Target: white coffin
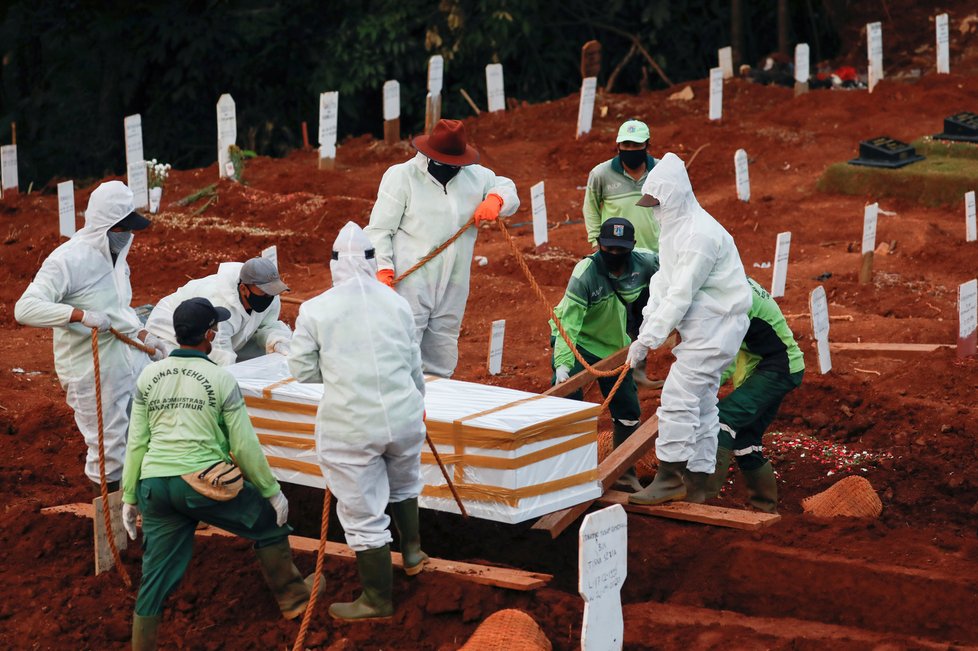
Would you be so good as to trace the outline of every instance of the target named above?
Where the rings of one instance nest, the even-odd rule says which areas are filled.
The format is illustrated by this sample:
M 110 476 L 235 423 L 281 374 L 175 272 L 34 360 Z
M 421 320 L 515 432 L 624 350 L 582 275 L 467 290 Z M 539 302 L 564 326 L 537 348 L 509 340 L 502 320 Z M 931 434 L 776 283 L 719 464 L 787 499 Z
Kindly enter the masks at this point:
M 426 387 L 427 430 L 470 516 L 513 524 L 600 497 L 602 491 L 597 476 L 597 420 L 599 405 L 493 386 L 430 377 Z M 322 488 L 326 486 L 318 464 L 315 446 L 315 416 L 323 390 L 322 384 L 299 384 L 290 378 L 284 356 L 268 355 L 227 367 L 238 381 L 256 432 L 274 473 L 280 481 Z M 460 512 L 429 447 L 424 445 L 421 460 L 424 486 L 420 501 L 422 507 L 456 513 Z

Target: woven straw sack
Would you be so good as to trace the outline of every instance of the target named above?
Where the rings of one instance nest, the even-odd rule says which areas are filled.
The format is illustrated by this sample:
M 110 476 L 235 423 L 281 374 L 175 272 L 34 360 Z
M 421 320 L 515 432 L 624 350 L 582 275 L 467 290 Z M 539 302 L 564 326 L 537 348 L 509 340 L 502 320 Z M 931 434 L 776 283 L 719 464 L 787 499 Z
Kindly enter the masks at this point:
M 878 518 L 882 511 L 882 502 L 868 480 L 860 476 L 851 476 L 840 480 L 827 490 L 802 500 L 802 505 L 805 512 L 818 517 L 834 517 L 841 516 L 861 518 Z
M 655 475 L 657 464 L 654 445 L 644 456 L 635 463 L 636 472 L 640 476 L 650 477 Z M 613 450 L 613 436 L 611 430 L 607 430 L 598 432 L 598 456 L 599 462 L 604 460 Z
M 551 651 L 552 645 L 539 626 L 532 617 L 523 611 L 515 609 L 506 609 L 494 613 L 482 622 L 460 651 Z

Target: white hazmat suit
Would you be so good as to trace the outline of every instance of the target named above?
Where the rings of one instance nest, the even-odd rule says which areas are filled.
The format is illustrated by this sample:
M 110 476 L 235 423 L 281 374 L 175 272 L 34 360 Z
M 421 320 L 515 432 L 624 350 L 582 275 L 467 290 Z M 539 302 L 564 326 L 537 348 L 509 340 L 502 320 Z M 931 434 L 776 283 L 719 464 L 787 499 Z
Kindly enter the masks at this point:
M 174 310 L 185 300 L 196 297 L 206 297 L 213 305 L 229 309 L 231 318 L 219 324 L 218 333 L 212 344 L 210 359 L 220 366 L 228 366 L 242 360 L 238 359 L 239 353 L 250 343 L 254 344 L 256 354 L 271 353 L 277 344 L 289 342 L 292 335 L 291 328 L 279 319 L 281 308 L 281 300 L 277 295 L 265 311 L 252 310 L 250 315 L 241 302 L 238 289 L 242 263 L 228 262 L 220 264 L 217 273 L 198 279 L 192 280 L 172 294 L 160 300 L 151 313 L 146 324 L 146 329 L 161 340 L 169 348 L 166 352 L 178 347 L 172 321 Z
M 377 265 L 381 269 L 394 269 L 395 278 L 447 240 L 471 218 L 477 206 L 490 194 L 496 194 L 504 200 L 499 216 L 510 216 L 518 209 L 519 201 L 514 183 L 477 164 L 465 166 L 444 186 L 427 171 L 427 157 L 419 152 L 413 159 L 393 166 L 383 175 L 368 226 L 364 230 L 375 248 Z M 452 376 L 458 361 L 458 336 L 468 296 L 470 270 L 477 229 L 471 227 L 447 249 L 395 286 L 396 292 L 407 300 L 412 311 L 425 372 L 444 377 Z
M 69 322 L 74 309 L 105 313 L 117 331 L 134 338 L 141 329 L 140 321 L 131 306 L 130 270 L 126 258 L 132 244 L 132 237 L 112 261 L 107 232 L 134 210 L 132 193 L 123 182 L 111 181 L 100 185 L 90 196 L 83 228 L 49 255 L 15 306 L 15 318 L 22 325 L 53 328 L 53 346 L 56 371 L 69 405 L 74 411 L 76 424 L 88 447 L 85 472 L 91 481 L 99 483 L 98 444 L 98 416 L 95 397 L 95 380 L 90 328 L 78 322 Z M 107 482 L 121 480 L 131 400 L 137 377 L 149 360 L 146 354 L 127 345 L 107 332 L 98 335 Z
M 659 428 L 656 450 L 659 461 L 686 462 L 689 472 L 712 473 L 715 465 L 718 427 L 717 393 L 721 374 L 737 353 L 749 324 L 747 312 L 751 305 L 752 295 L 734 240 L 720 224 L 699 205 L 694 195 L 683 161 L 670 152 L 651 170 L 642 191 L 661 202 L 653 211 L 660 224 L 660 271 L 651 279 L 649 299 L 635 347 L 658 348 L 675 328 L 683 341 L 672 351 L 676 358 L 665 381 L 658 410 Z
M 424 414 L 424 379 L 411 310 L 405 300 L 375 278 L 377 262 L 364 256 L 373 247 L 361 228 L 351 222 L 342 228 L 332 249 L 338 257 L 330 262 L 333 288 L 301 305 L 289 357 L 290 371 L 298 382 L 323 383 L 323 398 L 317 411 L 316 430 L 317 451 L 327 484 L 337 500 L 337 511 L 350 547 L 357 552 L 378 548 L 391 542 L 386 504 L 416 498 L 421 491 L 420 452 L 425 437 Z

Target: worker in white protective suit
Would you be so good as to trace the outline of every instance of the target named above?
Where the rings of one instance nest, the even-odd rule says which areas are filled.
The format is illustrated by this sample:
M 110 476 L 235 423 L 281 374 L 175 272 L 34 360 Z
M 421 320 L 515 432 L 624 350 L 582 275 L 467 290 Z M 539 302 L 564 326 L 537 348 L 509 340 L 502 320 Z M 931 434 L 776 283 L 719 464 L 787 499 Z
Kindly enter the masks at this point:
M 627 359 L 631 367 L 639 368 L 649 349 L 659 348 L 675 328 L 683 341 L 672 350 L 676 358 L 666 378 L 658 410 L 659 432 L 655 447 L 659 462 L 654 480 L 647 488 L 628 497 L 631 503 L 658 504 L 686 497 L 684 478 L 696 491 L 704 487 L 714 469 L 719 428 L 717 394 L 722 373 L 735 357 L 750 323 L 747 314 L 752 302 L 752 294 L 733 238 L 696 200 L 682 159 L 669 152 L 650 172 L 644 184 L 639 205 L 654 207 L 653 214 L 660 224 L 660 270 L 651 280 L 649 299 L 637 339 L 631 344 Z
M 405 572 L 410 576 L 420 573 L 428 558 L 420 547 L 418 499 L 421 490 L 420 453 L 425 436 L 424 413 L 424 376 L 409 303 L 374 278 L 377 271 L 375 249 L 360 227 L 350 221 L 342 228 L 334 244 L 330 266 L 334 287 L 301 305 L 289 358 L 289 368 L 298 382 L 323 383 L 323 397 L 317 412 L 315 432 L 318 456 L 328 487 L 337 500 L 337 512 L 350 547 L 355 551 L 363 592 L 354 602 L 332 604 L 328 611 L 335 619 L 354 620 L 389 617 L 393 614 L 390 518 L 384 513 L 388 505 L 399 534 Z
M 473 216 L 477 225 L 514 214 L 520 204 L 514 183 L 477 164 L 479 153 L 467 144 L 464 123 L 454 120 L 440 120 L 429 135 L 417 136 L 412 143 L 419 152 L 413 159 L 393 166 L 384 174 L 365 232 L 375 247 L 379 281 L 392 286 L 409 302 L 413 315 L 425 372 L 443 377 L 452 376 L 458 361 L 458 336 L 468 296 L 470 269 L 477 229 L 469 229 L 449 247 L 412 274 L 394 285 L 394 280 L 452 236 Z
M 144 330 L 131 304 L 130 270 L 126 260 L 133 241 L 133 232 L 150 226 L 150 221 L 135 211 L 133 192 L 121 181 L 110 181 L 102 184 L 91 194 L 85 216 L 85 226 L 47 257 L 31 283 L 16 304 L 14 317 L 22 325 L 53 328 L 53 346 L 56 371 L 77 425 L 88 447 L 85 469 L 97 492 L 100 479 L 98 449 L 98 413 L 95 394 L 97 380 L 101 383 L 106 476 L 110 491 L 116 490 L 122 475 L 130 408 L 136 378 L 149 360 L 146 354 L 124 343 L 109 332 L 110 327 L 132 338 L 137 338 L 158 351 L 153 360 L 162 358 L 159 341 Z M 92 329 L 97 329 L 100 370 L 96 378 L 91 341 Z
M 167 353 L 179 347 L 173 327 L 173 312 L 183 301 L 198 297 L 206 298 L 214 305 L 229 310 L 231 316 L 227 321 L 221 322 L 209 358 L 221 367 L 268 353 L 277 352 L 287 356 L 292 332 L 288 325 L 280 321 L 281 301 L 279 294 L 289 289 L 280 277 L 275 262 L 257 256 L 243 263 L 229 262 L 220 264 L 217 273 L 189 282 L 172 294 L 160 300 L 147 319 L 146 328 L 162 341 Z

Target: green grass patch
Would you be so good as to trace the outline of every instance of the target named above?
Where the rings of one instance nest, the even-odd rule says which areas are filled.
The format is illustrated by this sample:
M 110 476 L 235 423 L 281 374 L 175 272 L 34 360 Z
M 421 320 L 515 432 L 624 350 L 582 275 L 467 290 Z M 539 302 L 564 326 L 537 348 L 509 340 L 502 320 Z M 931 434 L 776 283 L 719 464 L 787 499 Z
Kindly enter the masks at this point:
M 917 153 L 925 156 L 963 158 L 978 160 L 978 143 L 974 143 L 940 140 L 935 140 L 929 136 L 912 141 L 911 145 L 916 149 Z

